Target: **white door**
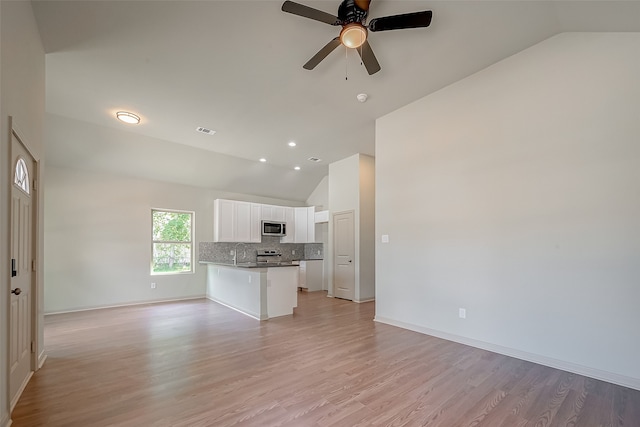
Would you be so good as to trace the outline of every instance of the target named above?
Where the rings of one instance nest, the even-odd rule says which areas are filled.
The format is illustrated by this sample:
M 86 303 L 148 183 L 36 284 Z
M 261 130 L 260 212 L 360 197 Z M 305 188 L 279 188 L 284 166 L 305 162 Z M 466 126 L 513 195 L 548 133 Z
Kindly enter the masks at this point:
M 31 344 L 32 340 L 31 317 L 31 300 L 33 249 L 32 233 L 33 227 L 33 190 L 32 180 L 34 168 L 34 160 L 12 132 L 12 150 L 13 176 L 11 191 L 11 240 L 10 244 L 11 268 L 10 327 L 9 361 L 10 365 L 10 390 L 11 406 L 14 406 L 31 375 Z
M 334 245 L 334 297 L 353 300 L 355 296 L 355 262 L 354 213 L 350 212 L 341 213 L 333 215 Z

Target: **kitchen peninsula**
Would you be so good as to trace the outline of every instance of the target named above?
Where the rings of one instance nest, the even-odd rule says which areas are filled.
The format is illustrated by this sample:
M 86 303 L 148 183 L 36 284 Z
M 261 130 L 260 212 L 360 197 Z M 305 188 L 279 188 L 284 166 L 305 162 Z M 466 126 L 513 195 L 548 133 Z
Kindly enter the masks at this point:
M 240 243 L 236 244 L 203 242 L 199 247 L 199 263 L 207 265 L 206 294 L 208 298 L 259 320 L 266 320 L 271 318 L 293 314 L 293 310 L 297 305 L 297 295 L 299 284 L 299 268 L 297 260 L 314 257 L 320 260 L 322 256 L 322 244 L 293 244 L 283 245 L 268 241 L 260 245 L 256 245 Z M 276 249 L 267 250 L 263 244 Z
M 218 263 L 207 263 L 207 298 L 260 320 L 293 314 L 293 310 L 297 305 L 298 275 L 298 266 L 292 264 L 266 267 L 260 267 L 252 263 L 233 265 Z

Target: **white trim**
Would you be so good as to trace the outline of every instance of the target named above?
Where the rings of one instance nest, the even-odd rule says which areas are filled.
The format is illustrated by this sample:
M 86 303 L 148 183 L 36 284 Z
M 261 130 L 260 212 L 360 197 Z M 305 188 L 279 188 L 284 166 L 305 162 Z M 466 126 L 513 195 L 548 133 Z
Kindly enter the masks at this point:
M 16 394 L 13 399 L 10 403 L 10 412 L 13 412 L 15 406 L 19 400 L 24 390 L 28 384 L 34 373 L 35 372 L 31 371 L 30 372 L 25 379 L 16 393 Z
M 354 300 L 353 302 L 359 303 L 363 303 L 375 301 L 375 297 L 371 297 L 373 298 L 369 298 L 360 300 Z
M 557 359 L 545 356 L 485 342 L 432 329 L 379 316 L 375 316 L 374 321 L 398 327 L 427 335 L 436 337 L 504 355 L 577 374 L 623 386 L 637 390 L 640 390 L 640 379 L 626 376 Z
M 229 304 L 216 299 L 210 296 L 206 296 L 206 299 L 224 306 L 256 320 L 260 321 L 269 319 L 266 316 L 263 318 L 256 314 L 247 312 L 240 309 Z
M 172 298 L 174 299 L 155 300 L 136 302 L 128 303 L 106 306 L 101 306 L 82 308 L 70 310 L 49 312 L 44 313 L 45 316 L 50 315 L 70 313 L 114 308 L 143 305 L 164 303 L 169 302 L 185 301 L 206 298 L 205 294 L 200 296 L 184 297 Z
M 47 358 L 47 354 L 43 350 L 38 357 L 37 362 L 37 370 L 41 369 L 45 362 Z
M 196 215 L 196 211 L 169 209 L 151 208 L 151 236 L 150 269 L 150 276 L 174 275 L 183 274 L 196 274 L 196 251 L 195 244 L 196 228 L 195 230 Z M 189 242 L 158 241 L 154 240 L 153 231 L 153 215 L 154 211 L 171 213 L 186 214 L 191 214 L 191 234 Z M 153 250 L 156 243 L 163 243 L 167 244 L 176 243 L 178 244 L 183 243 L 187 243 L 191 245 L 191 258 L 190 263 L 191 267 L 190 271 L 176 272 L 154 272 L 153 269 L 154 254 Z
M 0 424 L 1 425 L 4 427 L 10 427 L 12 425 L 12 421 L 8 416 L 4 418 Z

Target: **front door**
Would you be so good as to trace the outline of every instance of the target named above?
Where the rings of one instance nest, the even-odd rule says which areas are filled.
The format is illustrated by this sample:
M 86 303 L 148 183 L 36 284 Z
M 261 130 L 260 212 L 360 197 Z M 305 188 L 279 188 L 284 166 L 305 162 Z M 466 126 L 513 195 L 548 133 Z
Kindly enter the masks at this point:
M 11 292 L 10 301 L 10 334 L 9 351 L 10 373 L 10 391 L 11 407 L 13 408 L 31 375 L 31 344 L 32 340 L 31 317 L 31 302 L 33 247 L 33 188 L 32 181 L 35 161 L 12 131 L 12 143 L 11 147 L 13 170 L 11 190 L 11 222 L 10 253 L 11 258 L 10 273 Z
M 353 300 L 355 296 L 355 262 L 354 264 L 355 252 L 354 223 L 354 214 L 352 210 L 348 212 L 340 213 L 333 215 L 334 245 L 334 297 Z

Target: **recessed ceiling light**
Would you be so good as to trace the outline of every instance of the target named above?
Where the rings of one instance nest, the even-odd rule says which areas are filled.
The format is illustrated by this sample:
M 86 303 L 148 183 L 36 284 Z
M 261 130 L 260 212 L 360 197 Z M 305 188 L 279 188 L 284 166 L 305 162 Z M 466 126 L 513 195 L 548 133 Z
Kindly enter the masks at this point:
M 260 158 L 259 161 L 264 163 L 264 162 L 268 161 L 264 158 Z
M 294 168 L 297 172 L 298 171 L 301 169 L 299 166 L 295 166 Z
M 121 121 L 125 123 L 132 124 L 138 124 L 140 121 L 140 117 L 132 113 L 123 111 L 120 111 L 116 113 L 116 117 Z
M 291 141 L 287 144 L 291 147 L 295 147 L 297 144 L 293 141 Z

